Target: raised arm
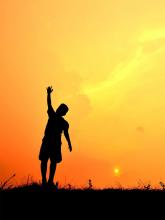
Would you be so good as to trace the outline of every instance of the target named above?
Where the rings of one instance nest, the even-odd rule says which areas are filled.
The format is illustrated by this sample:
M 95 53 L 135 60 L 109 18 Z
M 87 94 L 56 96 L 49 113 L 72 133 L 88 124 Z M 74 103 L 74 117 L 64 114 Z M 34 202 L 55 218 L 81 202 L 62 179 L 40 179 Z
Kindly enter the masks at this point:
M 68 143 L 68 145 L 70 152 L 72 151 L 72 147 L 71 143 L 68 129 L 69 129 L 69 125 L 66 129 L 65 127 L 64 134 L 64 135 Z
M 47 101 L 48 109 L 51 109 L 52 108 L 51 101 L 51 94 L 53 90 L 52 87 L 49 86 L 47 89 Z
M 51 94 L 53 90 L 52 87 L 48 87 L 47 90 L 47 102 L 48 108 L 47 112 L 49 117 L 52 117 L 53 116 L 55 112 L 52 106 L 51 101 Z

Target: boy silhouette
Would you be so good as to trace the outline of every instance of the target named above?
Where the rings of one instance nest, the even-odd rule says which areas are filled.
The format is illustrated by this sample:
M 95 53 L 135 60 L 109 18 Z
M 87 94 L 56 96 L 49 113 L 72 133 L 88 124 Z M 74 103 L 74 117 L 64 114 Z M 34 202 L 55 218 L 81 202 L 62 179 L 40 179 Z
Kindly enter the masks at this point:
M 48 185 L 52 186 L 54 185 L 53 181 L 56 169 L 57 163 L 59 163 L 62 161 L 61 146 L 61 136 L 63 132 L 68 144 L 70 152 L 72 151 L 72 147 L 70 139 L 68 129 L 69 131 L 69 123 L 62 117 L 65 116 L 69 109 L 68 109 L 67 105 L 63 104 L 62 104 L 58 107 L 56 111 L 53 108 L 51 102 L 51 94 L 53 91 L 52 87 L 49 86 L 47 89 L 47 98 L 48 112 L 47 110 L 48 116 L 48 121 L 45 130 L 44 137 L 43 137 L 41 146 L 39 154 L 39 160 L 41 161 L 41 165 L 42 185 L 44 186 L 48 183 Z M 50 160 L 50 169 L 48 182 L 47 183 L 46 175 L 47 169 L 47 165 L 49 158 Z

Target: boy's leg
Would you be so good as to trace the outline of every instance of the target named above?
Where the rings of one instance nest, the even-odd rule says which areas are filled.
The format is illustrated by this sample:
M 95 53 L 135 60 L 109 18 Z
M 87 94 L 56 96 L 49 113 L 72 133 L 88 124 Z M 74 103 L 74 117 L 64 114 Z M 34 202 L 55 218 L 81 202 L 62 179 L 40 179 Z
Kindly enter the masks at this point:
M 53 181 L 56 169 L 56 161 L 51 161 L 50 166 L 50 170 L 48 183 L 51 184 L 53 184 Z
M 42 181 L 42 185 L 45 185 L 47 181 L 46 180 L 47 164 L 48 160 L 42 160 L 41 163 L 41 169 Z

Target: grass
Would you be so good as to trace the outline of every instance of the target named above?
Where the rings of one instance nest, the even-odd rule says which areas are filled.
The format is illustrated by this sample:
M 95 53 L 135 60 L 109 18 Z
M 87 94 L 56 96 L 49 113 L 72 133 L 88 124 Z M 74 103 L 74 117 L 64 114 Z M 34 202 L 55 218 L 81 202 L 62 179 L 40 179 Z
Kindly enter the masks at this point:
M 28 175 L 27 182 L 21 185 L 14 186 L 10 183 L 12 179 L 17 175 L 13 174 L 12 176 L 7 179 L 3 182 L 0 182 L 0 192 L 41 192 L 46 191 L 57 192 L 57 188 L 58 188 L 58 192 L 111 192 L 109 191 L 118 192 L 146 192 L 150 191 L 151 192 L 160 192 L 164 193 L 165 191 L 165 185 L 163 182 L 159 182 L 160 188 L 152 188 L 151 184 L 145 184 L 141 181 L 142 182 L 137 185 L 139 185 L 138 187 L 130 188 L 124 188 L 120 185 L 116 188 L 111 187 L 111 188 L 98 189 L 93 187 L 93 184 L 91 179 L 88 180 L 88 185 L 85 187 L 80 187 L 82 188 L 75 187 L 70 184 L 66 184 L 65 186 L 61 186 L 57 181 L 56 183 L 56 187 L 55 187 L 52 189 L 51 190 L 48 186 L 46 189 L 42 187 L 40 182 L 36 182 L 32 180 L 34 179 L 29 177 Z
M 13 213 L 17 213 L 17 216 L 20 210 L 27 214 L 30 213 L 36 213 L 39 215 L 46 212 L 47 216 L 51 213 L 55 213 L 61 216 L 67 213 L 68 217 L 74 218 L 76 211 L 78 211 L 80 216 L 88 219 L 87 216 L 93 219 L 93 215 L 96 215 L 96 217 L 101 216 L 101 219 L 108 219 L 102 216 L 113 215 L 111 214 L 118 216 L 122 214 L 122 219 L 127 218 L 133 210 L 135 217 L 142 215 L 147 214 L 147 216 L 156 214 L 157 217 L 158 214 L 165 215 L 165 195 L 164 184 L 160 182 L 160 189 L 152 189 L 151 185 L 147 184 L 138 188 L 125 189 L 121 187 L 119 188 L 113 188 L 97 189 L 93 188 L 92 182 L 90 179 L 88 186 L 83 188 L 78 188 L 74 187 L 70 184 L 63 186 L 59 185 L 58 190 L 55 188 L 52 189 L 48 188 L 43 188 L 40 183 L 27 181 L 27 183 L 17 186 L 13 186 L 9 183 L 14 176 L 10 177 L 6 183 L 0 184 L 0 192 L 2 203 L 3 216 L 12 215 L 13 219 Z M 139 216 L 139 219 L 144 219 L 140 216 Z M 149 217 L 145 218 L 149 220 Z M 154 218 L 158 220 L 158 217 Z M 116 217 L 111 219 L 117 219 Z

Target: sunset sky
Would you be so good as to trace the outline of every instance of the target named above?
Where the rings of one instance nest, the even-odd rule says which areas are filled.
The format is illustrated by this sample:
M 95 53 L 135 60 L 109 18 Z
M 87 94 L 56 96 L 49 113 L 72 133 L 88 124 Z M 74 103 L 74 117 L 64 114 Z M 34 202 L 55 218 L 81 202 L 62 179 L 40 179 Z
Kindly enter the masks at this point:
M 55 180 L 62 184 L 70 183 L 77 186 L 85 186 L 90 178 L 95 187 L 122 186 L 127 187 L 138 186 L 139 183 L 150 183 L 154 186 L 158 186 L 160 181 L 165 181 L 165 42 L 165 0 L 42 0 L 30 0 L 26 1 L 18 0 L 0 0 L 0 27 L 1 31 L 0 38 L 0 99 L 1 103 L 0 114 L 0 183 L 16 172 L 14 183 L 26 182 L 28 176 L 32 176 L 34 180 L 40 181 L 40 173 L 38 155 L 47 119 L 46 87 L 52 85 L 54 89 L 52 96 L 52 102 L 55 109 L 62 102 L 66 103 L 70 110 L 65 118 L 70 124 L 70 133 L 74 152 L 70 153 L 63 137 L 63 162 L 58 166 Z

